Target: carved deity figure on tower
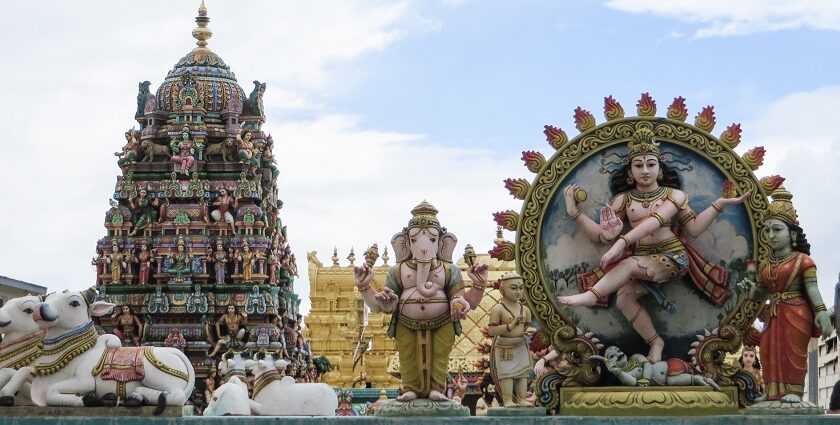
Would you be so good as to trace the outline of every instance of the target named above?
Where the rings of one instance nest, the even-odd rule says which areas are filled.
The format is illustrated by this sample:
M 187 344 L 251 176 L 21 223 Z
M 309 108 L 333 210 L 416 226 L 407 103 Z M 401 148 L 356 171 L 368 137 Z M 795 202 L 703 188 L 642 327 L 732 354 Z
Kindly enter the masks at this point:
M 532 317 L 530 309 L 524 305 L 524 282 L 521 276 L 514 272 L 509 272 L 502 276 L 499 282 L 499 288 L 502 294 L 502 299 L 490 311 L 490 316 L 488 326 L 488 333 L 493 339 L 490 366 L 494 376 L 498 381 L 500 393 L 504 407 L 523 406 L 533 405 L 527 399 L 527 382 L 533 366 L 525 335 L 532 335 L 537 330 L 530 326 Z
M 111 275 L 111 284 L 121 284 L 122 274 L 126 267 L 124 256 L 125 255 L 120 252 L 119 247 L 115 242 L 112 246 L 111 253 L 106 256 L 105 259 L 109 267 Z
M 487 282 L 487 265 L 473 264 L 468 272 L 473 283 L 472 288 L 466 290 L 458 267 L 452 263 L 452 255 L 457 239 L 442 226 L 437 217 L 438 210 L 424 201 L 411 211 L 412 217 L 406 227 L 391 239 L 398 263 L 389 270 L 383 291 L 377 292 L 372 288 L 373 270 L 366 262 L 355 268 L 355 283 L 362 298 L 372 311 L 393 313 L 387 335 L 395 339 L 400 363 L 400 372 L 405 391 L 398 397 L 398 401 L 409 401 L 418 398 L 428 398 L 435 401 L 448 401 L 444 394 L 447 382 L 449 356 L 456 338 L 461 332 L 460 320 L 481 301 Z
M 119 157 L 118 164 L 122 169 L 126 165 L 132 164 L 137 161 L 138 153 L 140 146 L 135 129 L 133 127 L 125 133 L 126 143 L 122 148 L 120 152 L 115 152 L 114 155 Z
M 114 322 L 114 327 L 112 333 L 118 337 L 122 341 L 130 343 L 136 346 L 140 346 L 142 341 L 144 326 L 140 318 L 133 313 L 128 305 L 122 305 L 119 311 L 115 311 L 111 316 Z
M 169 161 L 177 164 L 174 170 L 182 174 L 187 174 L 191 171 L 195 161 L 194 153 L 195 145 L 190 138 L 189 127 L 185 125 L 180 140 L 174 138 L 171 143 L 173 154 Z
M 681 191 L 681 177 L 664 162 L 652 131 L 643 127 L 634 133 L 628 147 L 627 164 L 614 172 L 610 179 L 610 189 L 615 198 L 601 209 L 599 224 L 578 209 L 575 194 L 581 190 L 576 184 L 571 184 L 563 191 L 567 212 L 574 222 L 591 240 L 613 245 L 601 258 L 599 269 L 578 276 L 588 290 L 577 295 L 557 297 L 559 304 L 572 307 L 593 306 L 615 292 L 617 296 L 616 304 L 629 323 L 649 347 L 648 360 L 652 363 L 660 362 L 664 344 L 647 311 L 637 300 L 651 291 L 660 291 L 659 285 L 688 274 L 702 294 L 717 303 L 723 302 L 726 294 L 727 271 L 720 266 L 710 263 L 678 237 L 672 228 L 672 220 L 676 219 L 684 232 L 693 237 L 697 237 L 706 230 L 726 207 L 744 202 L 750 196 L 749 192 L 739 197 L 717 199 L 701 213 L 695 214 L 688 205 L 688 194 Z M 630 223 L 630 230 L 622 235 L 625 219 Z
M 238 207 L 239 197 L 235 197 L 231 196 L 226 188 L 221 188 L 219 191 L 219 197 L 211 204 L 219 208 L 212 211 L 211 216 L 215 222 L 221 224 L 222 220 L 230 225 L 232 233 L 236 234 L 236 230 L 234 218 L 231 210 L 236 210 Z
M 237 311 L 236 305 L 228 305 L 226 309 L 226 313 L 222 314 L 216 321 L 215 328 L 218 339 L 214 348 L 209 357 L 213 358 L 222 347 L 231 347 L 231 343 L 236 343 L 240 346 L 244 345 L 245 333 L 246 333 L 247 313 Z M 222 326 L 226 328 L 222 333 Z
M 257 261 L 257 254 L 250 249 L 250 246 L 247 241 L 243 240 L 242 247 L 242 251 L 238 254 L 237 259 L 241 261 L 242 269 L 242 282 L 251 282 L 253 279 L 253 275 L 254 267 Z
M 209 256 L 208 261 L 214 263 L 214 268 L 216 283 L 221 284 L 225 282 L 225 279 L 228 262 L 228 254 L 224 248 L 221 240 L 218 240 L 215 247 L 215 251 Z
M 187 249 L 183 236 L 178 238 L 177 244 L 169 256 L 169 267 L 166 271 L 171 274 L 175 274 L 175 281 L 182 281 L 185 275 L 191 274 L 192 253 L 191 249 Z
M 156 198 L 150 200 L 147 189 L 140 189 L 136 198 L 130 198 L 128 201 L 133 213 L 134 227 L 130 235 L 134 235 L 140 230 L 144 229 L 157 219 L 157 212 L 155 208 L 160 205 L 160 201 Z
M 140 249 L 137 254 L 132 260 L 138 265 L 138 282 L 142 285 L 148 284 L 152 270 L 151 264 L 156 262 L 154 251 L 149 251 L 147 242 L 142 242 Z

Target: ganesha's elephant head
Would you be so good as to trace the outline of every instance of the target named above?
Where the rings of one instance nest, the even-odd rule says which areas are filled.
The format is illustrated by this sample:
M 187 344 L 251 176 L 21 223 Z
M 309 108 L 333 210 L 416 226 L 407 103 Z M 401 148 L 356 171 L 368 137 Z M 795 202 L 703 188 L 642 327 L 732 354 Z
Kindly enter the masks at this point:
M 417 263 L 417 282 L 425 282 L 434 259 L 452 262 L 453 254 L 457 239 L 454 234 L 447 232 L 445 228 L 441 226 L 436 215 L 439 211 L 424 200 L 412 210 L 412 218 L 407 226 L 400 232 L 394 235 L 391 241 L 397 262 L 411 261 Z

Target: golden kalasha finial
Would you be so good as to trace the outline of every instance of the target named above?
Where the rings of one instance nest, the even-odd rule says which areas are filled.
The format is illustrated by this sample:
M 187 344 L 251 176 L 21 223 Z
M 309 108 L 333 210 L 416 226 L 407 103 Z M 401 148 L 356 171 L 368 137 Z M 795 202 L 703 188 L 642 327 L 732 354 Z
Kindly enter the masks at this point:
M 465 250 L 463 256 L 465 263 L 469 266 L 474 266 L 477 255 L 472 245 L 468 244 L 467 246 L 466 244 Z
M 353 266 L 356 258 L 355 256 L 354 249 L 355 248 L 351 247 L 350 253 L 347 258 L 347 259 L 350 263 L 350 266 Z
M 367 249 L 364 254 L 365 262 L 369 267 L 374 267 L 375 261 L 379 258 L 378 245 L 375 243 Z
M 202 1 L 198 9 L 198 16 L 194 19 L 198 26 L 192 30 L 192 35 L 197 41 L 197 47 L 193 51 L 202 50 L 207 50 L 207 40 L 211 38 L 213 34 L 211 30 L 207 26 L 210 20 L 207 16 L 207 8 L 203 0 Z
M 331 259 L 333 262 L 332 266 L 334 267 L 338 267 L 339 265 L 339 258 L 337 252 L 337 248 L 334 248 L 334 251 L 332 256 Z
M 383 261 L 383 265 L 387 265 L 390 258 L 388 254 L 388 247 L 386 246 L 384 250 L 384 252 L 382 256 Z

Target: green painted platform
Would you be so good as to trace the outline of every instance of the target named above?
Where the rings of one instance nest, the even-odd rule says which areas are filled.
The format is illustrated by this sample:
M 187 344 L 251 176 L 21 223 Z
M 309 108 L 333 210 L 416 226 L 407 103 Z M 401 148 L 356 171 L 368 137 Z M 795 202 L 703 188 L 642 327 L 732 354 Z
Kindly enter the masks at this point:
M 291 417 L 201 417 L 166 418 L 146 417 L 4 417 L 0 416 L 0 425 L 236 425 L 341 425 L 360 424 L 369 425 L 392 424 L 406 424 L 441 425 L 441 418 L 398 418 L 352 417 L 311 418 Z M 796 425 L 800 424 L 817 425 L 840 424 L 840 415 L 798 416 L 781 418 L 772 416 L 760 417 L 740 415 L 730 416 L 689 417 L 597 417 L 561 416 L 536 418 L 476 417 L 450 418 L 445 419 L 446 425 L 490 424 L 499 425 L 514 423 L 518 425 L 542 424 L 607 425 L 716 425 L 720 424 L 747 425 Z

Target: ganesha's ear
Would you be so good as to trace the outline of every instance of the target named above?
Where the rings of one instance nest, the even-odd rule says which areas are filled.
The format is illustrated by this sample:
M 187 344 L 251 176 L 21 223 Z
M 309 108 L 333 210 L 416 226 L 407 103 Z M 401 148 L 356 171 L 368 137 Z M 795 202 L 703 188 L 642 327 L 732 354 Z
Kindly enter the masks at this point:
M 457 238 L 453 233 L 446 232 L 440 237 L 438 254 L 438 258 L 444 261 L 449 262 L 453 262 L 453 254 L 455 247 L 457 243 Z
M 396 259 L 397 263 L 405 261 L 411 258 L 411 253 L 408 242 L 408 237 L 406 232 L 402 231 L 392 236 L 391 242 Z

